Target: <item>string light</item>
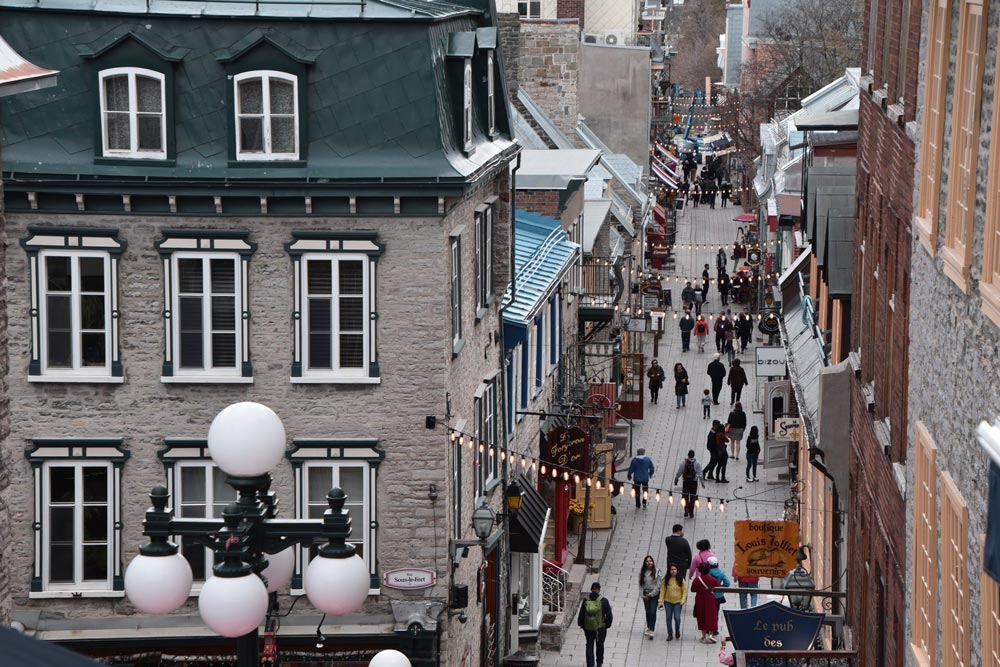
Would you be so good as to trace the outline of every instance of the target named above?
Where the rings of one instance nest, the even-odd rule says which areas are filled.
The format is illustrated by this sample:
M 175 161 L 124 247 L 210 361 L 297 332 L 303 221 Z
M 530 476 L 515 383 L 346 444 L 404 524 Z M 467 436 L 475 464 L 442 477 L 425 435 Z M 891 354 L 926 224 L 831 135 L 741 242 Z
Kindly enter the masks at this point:
M 711 512 L 713 508 L 712 501 L 711 497 L 707 497 L 707 509 Z
M 674 496 L 672 492 L 671 491 L 668 495 L 668 503 L 671 505 L 675 504 L 674 503 Z
M 540 468 L 540 474 L 545 475 L 547 471 L 547 468 L 545 464 L 542 464 Z

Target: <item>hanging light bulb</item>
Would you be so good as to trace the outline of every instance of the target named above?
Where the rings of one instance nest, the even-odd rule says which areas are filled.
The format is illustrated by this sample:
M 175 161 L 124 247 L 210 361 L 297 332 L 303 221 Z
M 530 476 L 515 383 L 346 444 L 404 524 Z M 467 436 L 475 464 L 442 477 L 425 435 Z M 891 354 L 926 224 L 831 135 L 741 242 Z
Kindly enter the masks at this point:
M 695 508 L 700 508 L 700 499 L 696 498 L 694 501 Z
M 707 507 L 708 511 L 712 511 L 713 507 L 712 503 L 712 499 L 709 497 L 707 499 Z
M 459 437 L 458 441 L 460 446 L 464 446 L 465 444 L 465 440 L 464 435 L 463 435 Z
M 720 499 L 719 506 L 719 512 L 721 513 L 725 513 L 726 506 L 725 505 L 725 501 L 724 499 Z
M 642 497 L 644 501 L 648 501 L 649 497 L 649 493 L 648 490 L 644 490 L 643 493 Z
M 563 476 L 564 481 L 568 481 L 569 479 L 569 473 L 564 471 Z
M 457 435 L 455 431 L 451 431 L 449 434 L 450 439 L 453 444 L 457 440 Z
M 551 471 L 551 475 L 554 479 L 558 477 L 558 471 L 554 468 L 552 468 Z
M 574 474 L 574 482 L 577 484 L 581 483 L 580 482 L 580 478 L 578 474 Z
M 593 482 L 592 478 L 588 477 L 586 481 L 588 487 L 591 487 Z
M 523 455 L 520 460 L 520 463 L 523 471 L 527 466 L 527 460 Z
M 500 460 L 505 462 L 506 458 L 506 451 L 501 449 L 500 454 Z M 492 454 L 492 447 L 491 449 L 491 456 Z
M 682 496 L 681 499 L 681 505 L 686 508 L 687 504 L 687 500 L 686 498 Z
M 485 444 L 484 442 L 480 442 L 479 447 L 479 452 L 480 454 L 485 453 Z
M 658 504 L 661 500 L 661 494 L 659 490 L 657 490 L 655 494 L 655 499 Z
M 668 503 L 671 505 L 675 504 L 674 503 L 674 497 L 672 492 L 671 491 L 668 495 Z
M 540 473 L 543 475 L 545 475 L 547 471 L 547 468 L 545 464 L 542 464 L 540 468 Z
M 609 493 L 614 494 L 614 492 L 615 488 L 613 483 L 609 481 L 608 486 Z
M 596 488 L 599 489 L 603 488 L 602 487 L 602 484 L 600 480 L 597 480 L 596 484 Z
M 533 458 L 531 464 L 531 469 L 533 473 L 536 469 L 536 465 L 537 466 L 536 462 Z
M 633 499 L 634 498 L 636 497 L 636 492 L 634 488 L 630 491 L 630 495 Z
M 470 436 L 468 443 L 468 447 L 470 452 L 474 450 L 475 443 L 473 438 L 471 437 Z

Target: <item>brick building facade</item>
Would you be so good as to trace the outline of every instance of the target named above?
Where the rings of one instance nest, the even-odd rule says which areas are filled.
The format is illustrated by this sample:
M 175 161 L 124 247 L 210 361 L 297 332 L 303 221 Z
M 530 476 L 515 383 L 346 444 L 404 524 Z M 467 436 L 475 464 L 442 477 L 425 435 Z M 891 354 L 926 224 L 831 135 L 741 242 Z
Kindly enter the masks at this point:
M 915 141 L 914 126 L 919 55 L 915 38 L 920 22 L 921 5 L 910 0 L 891 0 L 884 3 L 866 2 L 862 57 L 862 94 L 860 99 L 854 265 L 851 306 L 851 361 L 855 372 L 851 400 L 850 497 L 847 571 L 848 583 L 847 621 L 862 665 L 901 665 L 905 654 L 906 546 L 904 505 L 908 415 L 906 391 L 910 357 L 909 344 L 911 225 Z

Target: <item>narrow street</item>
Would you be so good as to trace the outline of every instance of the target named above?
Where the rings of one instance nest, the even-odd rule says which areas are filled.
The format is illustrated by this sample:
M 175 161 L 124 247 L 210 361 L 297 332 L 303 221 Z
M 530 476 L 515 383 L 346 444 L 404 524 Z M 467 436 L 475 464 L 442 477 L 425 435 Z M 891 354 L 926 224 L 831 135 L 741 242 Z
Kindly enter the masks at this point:
M 656 466 L 648 510 L 636 510 L 627 492 L 616 499 L 617 527 L 601 571 L 588 577 L 583 590 L 588 591 L 592 580 L 600 581 L 603 593 L 612 604 L 615 620 L 605 643 L 605 667 L 653 667 L 665 666 L 706 667 L 718 665 L 719 644 L 701 644 L 693 617 L 693 594 L 684 609 L 681 639 L 666 643 L 665 613 L 660 609 L 653 641 L 643 636 L 645 617 L 638 591 L 638 574 L 643 558 L 651 553 L 660 569 L 665 569 L 666 553 L 664 542 L 674 523 L 682 523 L 694 553 L 696 540 L 708 539 L 728 577 L 733 563 L 733 521 L 749 518 L 765 520 L 781 519 L 783 501 L 788 495 L 787 485 L 775 483 L 777 471 L 766 471 L 758 465 L 759 483 L 745 483 L 745 457 L 728 461 L 728 485 L 707 480 L 695 519 L 684 519 L 678 492 L 673 505 L 668 504 L 666 491 L 688 449 L 694 449 L 701 464 L 707 464 L 705 442 L 711 420 L 703 420 L 700 400 L 703 390 L 711 385 L 705 369 L 715 353 L 714 333 L 710 336 L 704 353 L 699 354 L 693 340 L 691 352 L 683 353 L 677 322 L 670 314 L 657 359 L 668 375 L 657 405 L 651 404 L 646 390 L 645 419 L 635 427 L 634 448 L 644 447 Z M 699 278 L 706 262 L 715 274 L 715 255 L 721 245 L 730 252 L 739 225 L 732 219 L 743 211 L 738 207 L 714 208 L 704 205 L 688 209 L 678 218 L 676 268 L 664 286 L 673 290 L 673 302 L 678 305 L 683 279 Z M 561 653 L 542 653 L 542 664 L 551 667 L 580 667 L 586 664 L 584 634 L 573 621 Z M 751 345 L 740 358 L 751 384 L 743 390 L 742 403 L 748 415 L 748 428 L 762 425 L 762 415 L 756 411 L 757 389 L 753 371 L 754 350 L 760 334 L 756 331 Z M 691 380 L 687 406 L 677 410 L 674 400 L 672 370 L 675 363 L 683 362 Z M 730 411 L 728 387 L 724 386 L 719 405 L 712 408 L 712 419 L 726 420 Z M 717 314 L 722 306 L 714 285 L 702 313 Z M 644 348 L 648 364 L 652 354 L 652 336 L 646 334 Z M 730 593 L 723 608 L 739 608 L 738 596 Z M 653 500 L 653 488 L 663 488 L 661 503 Z M 749 503 L 735 502 L 735 496 L 755 496 Z M 718 498 L 726 498 L 725 513 L 718 512 Z M 725 635 L 724 621 L 720 611 L 720 641 Z M 707 509 L 707 499 L 712 498 L 713 511 Z M 625 479 L 624 470 L 617 477 Z

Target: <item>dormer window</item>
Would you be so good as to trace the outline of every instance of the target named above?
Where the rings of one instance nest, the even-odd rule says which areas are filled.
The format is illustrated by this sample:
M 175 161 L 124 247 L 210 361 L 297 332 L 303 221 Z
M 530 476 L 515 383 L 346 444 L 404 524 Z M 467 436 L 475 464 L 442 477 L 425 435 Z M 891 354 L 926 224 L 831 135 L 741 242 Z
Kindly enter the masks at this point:
M 152 159 L 166 159 L 165 76 L 161 73 L 145 69 L 123 67 L 104 70 L 100 73 L 101 106 L 103 155 L 109 157 Z
M 237 159 L 242 161 L 251 160 L 297 160 L 299 156 L 298 129 L 298 78 L 293 75 L 272 71 L 252 71 L 235 76 L 235 100 Z
M 471 152 L 473 147 L 472 144 L 472 62 L 470 58 L 466 58 L 464 65 L 463 106 L 463 144 L 465 152 Z
M 487 104 L 488 130 L 490 137 L 494 137 L 496 133 L 495 91 L 494 60 L 494 53 L 492 49 L 487 51 Z

